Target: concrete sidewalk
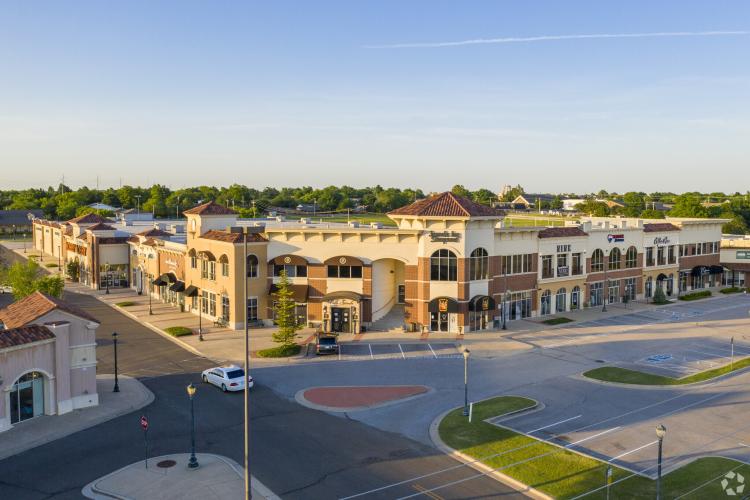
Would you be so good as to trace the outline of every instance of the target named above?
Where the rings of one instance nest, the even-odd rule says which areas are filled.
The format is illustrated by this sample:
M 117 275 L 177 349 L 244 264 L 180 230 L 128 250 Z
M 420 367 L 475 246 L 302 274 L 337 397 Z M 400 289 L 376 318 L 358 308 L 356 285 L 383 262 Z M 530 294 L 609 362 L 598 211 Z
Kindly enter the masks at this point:
M 230 459 L 217 455 L 200 453 L 195 455 L 200 466 L 192 470 L 187 467 L 190 455 L 186 453 L 149 458 L 147 469 L 143 461 L 134 463 L 96 480 L 84 487 L 82 494 L 88 499 L 167 499 L 205 500 L 244 499 L 244 469 L 238 464 Z M 253 477 L 251 479 L 252 497 L 257 499 L 278 500 L 279 498 Z
M 35 447 L 48 443 L 102 423 L 146 406 L 154 400 L 154 394 L 137 380 L 126 376 L 119 376 L 120 393 L 113 393 L 114 375 L 106 374 L 97 376 L 97 392 L 100 400 L 97 406 L 76 410 L 66 414 L 40 416 L 15 425 L 14 427 L 0 434 L 0 460 L 4 459 Z

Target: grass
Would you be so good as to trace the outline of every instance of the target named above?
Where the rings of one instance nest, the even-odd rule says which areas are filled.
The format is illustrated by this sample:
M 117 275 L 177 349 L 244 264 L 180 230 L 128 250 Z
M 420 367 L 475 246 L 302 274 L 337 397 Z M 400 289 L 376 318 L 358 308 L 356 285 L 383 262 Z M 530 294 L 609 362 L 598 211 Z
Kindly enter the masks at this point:
M 504 219 L 505 227 L 521 227 L 538 226 L 542 227 L 551 226 L 565 226 L 565 220 L 551 216 L 540 216 L 537 218 L 525 218 L 509 216 Z
M 118 307 L 129 307 L 135 305 L 135 302 L 131 301 L 121 301 L 123 302 L 118 302 L 114 304 Z
M 691 301 L 698 300 L 712 296 L 712 292 L 708 290 L 694 292 L 679 296 L 679 300 L 686 301 Z
M 287 345 L 282 345 L 271 348 L 260 350 L 257 352 L 258 356 L 268 358 L 274 358 L 287 357 L 292 356 L 298 354 L 301 350 L 301 346 L 297 344 L 291 344 Z
M 726 294 L 731 294 L 743 292 L 747 289 L 739 287 L 738 287 L 728 287 L 730 288 L 726 288 L 719 290 L 719 293 Z
M 45 267 L 50 268 L 57 268 L 58 266 L 58 264 L 54 263 L 49 263 L 45 264 Z
M 486 419 L 533 406 L 534 402 L 526 398 L 514 397 L 497 397 L 474 405 L 474 414 L 472 423 L 462 416 L 460 408 L 449 412 L 440 423 L 438 431 L 442 440 L 448 445 L 517 480 L 557 498 L 571 498 L 603 486 L 607 464 L 599 461 L 485 422 Z M 663 477 L 663 496 L 669 498 L 689 493 L 705 483 L 709 483 L 691 494 L 687 498 L 717 498 L 722 496 L 720 481 L 725 473 L 733 469 L 747 477 L 750 472 L 750 466 L 728 459 L 711 457 L 699 459 Z M 611 498 L 636 498 L 653 499 L 655 494 L 655 481 L 639 476 L 635 476 L 611 487 Z M 613 467 L 613 482 L 632 475 L 629 471 Z M 584 498 L 588 499 L 601 499 L 605 497 L 603 489 Z
M 553 318 L 542 321 L 543 324 L 550 325 L 555 325 L 569 323 L 574 321 L 575 320 L 565 317 L 555 317 L 557 318 Z
M 163 329 L 165 332 L 170 335 L 175 337 L 179 337 L 183 336 L 192 335 L 193 333 L 192 329 L 182 326 L 174 326 Z
M 733 364 L 728 364 L 720 367 L 696 373 L 679 379 L 616 367 L 602 367 L 590 370 L 582 374 L 586 377 L 602 381 L 638 385 L 682 385 L 705 381 L 745 368 L 750 366 L 750 357 L 735 361 Z
M 345 223 L 349 221 L 356 221 L 362 224 L 369 224 L 372 222 L 378 222 L 386 226 L 396 227 L 394 221 L 384 214 L 369 213 L 367 214 L 352 214 L 347 218 L 346 214 L 342 215 L 332 216 L 331 217 L 325 216 L 320 217 L 324 223 L 327 222 L 341 222 Z M 319 217 L 312 217 L 313 220 L 317 220 Z

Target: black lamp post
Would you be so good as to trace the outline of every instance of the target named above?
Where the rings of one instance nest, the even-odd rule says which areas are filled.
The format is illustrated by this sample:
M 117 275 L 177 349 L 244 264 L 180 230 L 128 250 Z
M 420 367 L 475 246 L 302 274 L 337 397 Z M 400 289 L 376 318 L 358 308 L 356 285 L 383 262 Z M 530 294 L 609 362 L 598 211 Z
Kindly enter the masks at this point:
M 609 257 L 610 253 L 606 253 L 607 258 L 605 263 L 603 258 L 604 272 L 603 295 L 603 305 L 602 312 L 607 312 L 607 304 L 609 292 L 609 285 L 607 277 L 607 272 L 609 265 Z
M 469 416 L 468 393 L 468 363 L 470 352 L 467 348 L 464 348 L 462 353 L 464 360 L 464 394 L 465 398 L 464 403 L 463 416 Z
M 113 392 L 120 392 L 118 380 L 118 358 L 117 353 L 118 333 L 113 331 L 112 335 L 114 352 L 114 374 L 115 380 Z
M 657 469 L 656 492 L 656 499 L 660 500 L 661 496 L 661 486 L 662 464 L 662 451 L 663 439 L 666 433 L 666 427 L 661 424 L 656 427 L 656 434 L 658 438 L 658 456 Z
M 199 305 L 198 309 L 199 315 L 199 341 L 203 341 L 202 328 L 202 309 L 203 301 L 202 296 L 199 296 Z
M 153 282 L 153 278 L 149 277 L 149 287 L 148 291 L 149 301 L 149 307 L 148 311 L 149 315 L 153 315 L 152 306 L 152 298 Z
M 512 294 L 507 288 L 503 297 L 503 316 L 502 314 L 503 320 L 502 329 L 507 331 L 506 322 L 506 317 L 510 311 L 510 298 Z
M 109 286 L 109 276 L 110 278 L 109 269 L 109 265 L 107 262 L 105 265 L 105 276 L 106 288 L 106 292 L 104 293 L 108 294 L 110 293 Z
M 191 421 L 191 455 L 189 460 L 188 467 L 192 469 L 197 468 L 199 465 L 195 453 L 195 431 L 194 400 L 194 396 L 196 391 L 196 387 L 192 383 L 187 386 L 187 392 L 189 396 L 190 401 Z

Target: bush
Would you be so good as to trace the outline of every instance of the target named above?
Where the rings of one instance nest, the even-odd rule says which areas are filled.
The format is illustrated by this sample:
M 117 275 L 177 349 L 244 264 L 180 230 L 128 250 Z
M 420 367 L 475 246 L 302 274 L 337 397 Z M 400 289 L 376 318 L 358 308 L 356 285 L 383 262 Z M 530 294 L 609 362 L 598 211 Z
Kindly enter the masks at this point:
M 670 303 L 670 302 L 667 298 L 662 287 L 657 286 L 654 293 L 653 302 L 654 304 L 661 305 Z
M 164 330 L 166 333 L 174 337 L 179 337 L 183 336 L 192 335 L 193 333 L 192 329 L 182 326 L 172 326 L 174 327 L 169 327 Z
M 691 301 L 709 297 L 712 296 L 712 292 L 708 290 L 704 290 L 702 291 L 694 292 L 680 296 L 678 300 L 687 301 Z
M 301 346 L 297 344 L 288 344 L 266 349 L 260 350 L 257 352 L 258 356 L 268 358 L 272 358 L 287 357 L 292 356 L 298 354 L 301 350 Z
M 124 301 L 120 302 L 117 302 L 115 305 L 119 307 L 129 307 L 135 305 L 135 302 L 131 301 Z
M 728 294 L 739 293 L 745 291 L 745 289 L 740 287 L 728 287 L 730 288 L 725 288 L 718 291 L 723 294 Z
M 58 266 L 58 264 L 54 263 L 49 263 L 45 264 L 45 267 L 50 268 L 57 268 Z
M 554 325 L 563 324 L 575 321 L 571 319 L 566 317 L 555 317 L 557 318 L 553 318 L 542 321 L 542 323 L 546 324 L 547 325 Z

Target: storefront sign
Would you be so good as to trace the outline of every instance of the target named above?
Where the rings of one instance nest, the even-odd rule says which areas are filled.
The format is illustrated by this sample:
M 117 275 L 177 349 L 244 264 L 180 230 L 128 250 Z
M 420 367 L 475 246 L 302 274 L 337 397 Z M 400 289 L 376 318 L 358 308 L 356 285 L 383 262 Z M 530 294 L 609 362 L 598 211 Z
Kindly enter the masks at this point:
M 447 312 L 448 310 L 448 305 L 449 303 L 447 298 L 440 298 L 438 302 L 438 306 L 439 312 Z
M 166 259 L 165 262 L 165 264 L 171 268 L 176 268 L 178 264 L 174 259 Z
M 736 252 L 736 258 L 739 259 L 750 259 L 750 251 L 748 250 L 739 250 L 737 251 Z
M 557 268 L 557 276 L 559 277 L 568 276 L 569 274 L 569 267 L 567 266 L 561 266 Z
M 668 245 L 672 242 L 671 241 L 668 237 L 664 236 L 666 237 L 655 237 L 653 242 L 655 246 L 659 246 Z
M 607 236 L 607 240 L 609 243 L 618 242 L 624 242 L 625 240 L 624 235 L 622 234 L 608 234 Z
M 456 232 L 452 231 L 448 231 L 436 232 L 432 231 L 430 234 L 431 241 L 436 242 L 440 242 L 444 243 L 451 242 L 458 242 L 460 239 L 460 234 Z
M 571 252 L 571 245 L 569 244 L 565 244 L 563 245 L 557 245 L 557 253 L 564 253 Z
M 489 297 L 484 297 L 481 302 L 481 306 L 483 311 L 485 311 L 489 310 Z

